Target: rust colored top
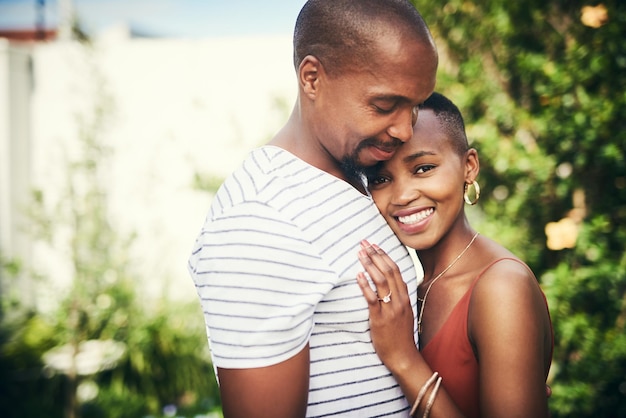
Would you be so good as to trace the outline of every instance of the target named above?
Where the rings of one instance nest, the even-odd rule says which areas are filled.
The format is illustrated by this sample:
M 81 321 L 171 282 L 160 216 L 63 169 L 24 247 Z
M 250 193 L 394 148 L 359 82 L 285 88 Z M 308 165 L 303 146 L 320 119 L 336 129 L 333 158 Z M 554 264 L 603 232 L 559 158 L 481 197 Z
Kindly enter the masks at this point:
M 520 263 L 527 267 L 524 263 L 514 258 L 502 258 L 494 261 L 484 268 L 474 280 L 467 292 L 458 302 L 443 325 L 436 334 L 421 351 L 425 360 L 433 370 L 436 370 L 443 379 L 442 384 L 462 413 L 469 418 L 480 418 L 479 397 L 479 373 L 478 362 L 474 354 L 472 346 L 468 336 L 468 320 L 469 304 L 474 286 L 486 271 L 494 264 L 502 260 L 512 260 Z

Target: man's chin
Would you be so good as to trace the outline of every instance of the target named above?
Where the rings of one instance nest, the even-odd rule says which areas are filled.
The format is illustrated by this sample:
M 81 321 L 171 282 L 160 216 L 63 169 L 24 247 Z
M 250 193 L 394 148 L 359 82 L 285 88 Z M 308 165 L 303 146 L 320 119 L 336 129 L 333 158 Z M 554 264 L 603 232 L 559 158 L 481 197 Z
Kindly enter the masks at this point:
M 350 158 L 344 158 L 341 163 L 341 168 L 345 175 L 350 178 L 356 179 L 360 179 L 363 174 L 366 167 L 360 159 Z

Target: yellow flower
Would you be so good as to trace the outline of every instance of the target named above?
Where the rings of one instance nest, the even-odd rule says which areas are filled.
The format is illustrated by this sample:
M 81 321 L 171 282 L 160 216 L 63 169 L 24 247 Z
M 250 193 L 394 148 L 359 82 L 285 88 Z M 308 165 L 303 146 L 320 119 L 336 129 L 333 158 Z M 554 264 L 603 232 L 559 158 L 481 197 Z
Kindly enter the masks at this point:
M 561 250 L 565 248 L 572 248 L 575 246 L 578 234 L 578 224 L 571 218 L 564 218 L 557 222 L 550 222 L 545 227 L 545 231 L 547 238 L 547 247 L 551 250 Z
M 602 4 L 598 4 L 597 6 L 586 6 L 582 7 L 581 12 L 581 22 L 586 26 L 594 28 L 598 28 L 607 23 L 608 19 L 608 12 L 606 7 Z

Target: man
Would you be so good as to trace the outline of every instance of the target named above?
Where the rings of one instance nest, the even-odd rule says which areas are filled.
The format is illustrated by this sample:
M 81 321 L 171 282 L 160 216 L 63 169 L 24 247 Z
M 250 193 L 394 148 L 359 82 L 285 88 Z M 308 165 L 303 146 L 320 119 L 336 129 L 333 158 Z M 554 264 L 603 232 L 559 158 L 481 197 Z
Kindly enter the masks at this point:
M 418 106 L 434 91 L 438 55 L 427 26 L 409 1 L 400 0 L 310 0 L 304 5 L 297 20 L 294 35 L 294 61 L 299 89 L 298 100 L 288 121 L 267 146 L 254 150 L 218 191 L 190 259 L 189 268 L 201 300 L 226 417 L 406 416 L 409 407 L 398 385 L 376 355 L 369 335 L 367 307 L 357 283 L 359 241 L 364 237 L 379 244 L 397 262 L 408 285 L 414 310 L 416 306 L 416 279 L 412 261 L 377 210 L 361 181 L 360 169 L 390 158 L 401 144 L 411 138 Z M 383 304 L 394 295 L 380 295 Z

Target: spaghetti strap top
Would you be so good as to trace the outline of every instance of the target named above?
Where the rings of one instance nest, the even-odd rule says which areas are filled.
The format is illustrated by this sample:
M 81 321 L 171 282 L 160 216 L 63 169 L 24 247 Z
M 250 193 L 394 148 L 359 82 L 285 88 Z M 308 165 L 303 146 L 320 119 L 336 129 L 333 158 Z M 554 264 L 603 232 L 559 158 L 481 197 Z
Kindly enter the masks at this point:
M 523 262 L 514 258 L 500 258 L 486 266 L 473 281 L 469 289 L 457 303 L 443 325 L 425 347 L 421 348 L 421 353 L 432 370 L 436 370 L 443 379 L 442 384 L 457 406 L 467 418 L 480 418 L 479 397 L 479 388 L 478 363 L 468 337 L 468 318 L 469 304 L 474 287 L 477 282 L 488 269 L 496 263 L 503 260 L 510 260 L 518 262 L 528 268 Z

